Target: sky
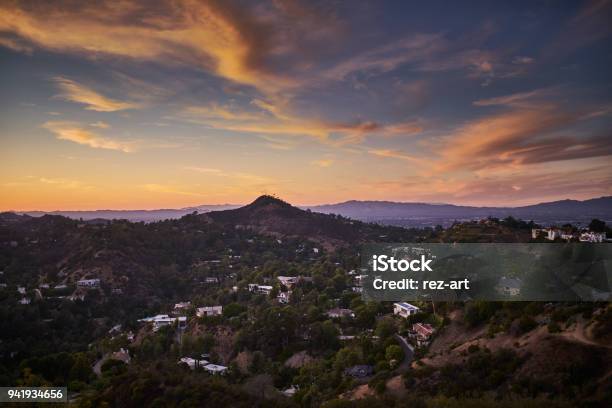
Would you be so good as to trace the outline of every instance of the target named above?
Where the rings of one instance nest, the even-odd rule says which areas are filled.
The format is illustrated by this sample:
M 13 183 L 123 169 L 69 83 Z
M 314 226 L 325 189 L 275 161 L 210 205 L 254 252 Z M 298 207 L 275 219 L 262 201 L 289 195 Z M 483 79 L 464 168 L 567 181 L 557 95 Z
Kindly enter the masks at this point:
M 154 2 L 118 1 L 7 1 L 0 2 L 0 210 L 62 210 L 178 208 L 202 204 L 247 203 L 262 194 L 273 194 L 294 204 L 309 205 L 354 200 L 376 200 L 517 206 L 561 199 L 583 199 L 612 195 L 612 1 L 439 2 L 229 1 L 164 0 Z

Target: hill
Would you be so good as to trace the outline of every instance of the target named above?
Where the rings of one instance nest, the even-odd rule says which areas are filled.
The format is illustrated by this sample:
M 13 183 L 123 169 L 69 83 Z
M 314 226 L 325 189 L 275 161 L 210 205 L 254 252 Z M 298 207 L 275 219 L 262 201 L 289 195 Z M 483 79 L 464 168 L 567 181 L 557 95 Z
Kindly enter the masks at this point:
M 286 237 L 296 238 L 298 237 L 317 242 L 329 249 L 346 244 L 351 244 L 393 236 L 398 239 L 407 238 L 407 231 L 391 227 L 384 228 L 377 225 L 364 223 L 333 215 L 317 213 L 301 209 L 272 196 L 263 195 L 248 205 L 235 209 L 220 211 L 215 211 L 199 216 L 204 219 L 233 228 L 251 230 L 255 232 L 274 236 L 279 238 Z

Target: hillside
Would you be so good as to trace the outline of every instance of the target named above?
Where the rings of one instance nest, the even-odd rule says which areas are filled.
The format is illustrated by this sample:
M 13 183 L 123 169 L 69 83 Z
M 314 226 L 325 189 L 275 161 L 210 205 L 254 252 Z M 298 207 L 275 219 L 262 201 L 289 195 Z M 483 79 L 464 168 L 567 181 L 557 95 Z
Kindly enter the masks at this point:
M 84 406 L 170 406 L 175 395 L 189 395 L 195 405 L 236 406 L 239 400 L 247 406 L 332 406 L 344 394 L 356 399 L 369 394 L 381 403 L 404 407 L 408 396 L 420 407 L 440 398 L 456 398 L 460 407 L 463 399 L 496 398 L 518 399 L 514 406 L 537 406 L 538 398 L 553 397 L 553 404 L 589 399 L 595 405 L 610 396 L 610 348 L 612 309 L 601 303 L 475 302 L 418 302 L 421 312 L 407 320 L 394 315 L 392 302 L 366 302 L 358 292 L 359 245 L 363 242 L 528 242 L 530 224 L 515 220 L 464 222 L 447 229 L 414 230 L 373 224 L 302 210 L 272 196 L 263 196 L 244 207 L 150 223 L 135 223 L 124 220 L 88 222 L 50 215 L 39 217 L 0 213 L 0 329 L 0 383 L 67 385 Z M 414 322 L 427 322 L 437 329 L 430 347 L 404 352 Z M 211 362 L 228 368 L 228 375 L 220 377 L 176 363 L 181 357 L 200 358 L 204 353 Z M 167 325 L 158 330 L 138 320 L 160 314 L 186 317 L 186 328 Z M 220 316 L 197 316 L 197 307 L 222 306 Z M 366 378 L 352 378 L 351 368 L 366 365 L 374 371 Z M 79 287 L 80 279 L 100 279 L 98 287 Z M 120 350 L 128 350 L 131 361 L 112 359 Z M 293 398 L 279 392 L 295 385 L 300 389 Z M 291 289 L 282 283 L 281 276 L 297 278 Z M 350 313 L 339 318 L 329 314 L 348 309 Z
M 201 218 L 232 228 L 249 230 L 278 237 L 304 238 L 321 244 L 326 248 L 331 249 L 342 245 L 353 244 L 368 241 L 396 239 L 397 240 L 405 240 L 411 237 L 408 231 L 399 228 L 378 226 L 331 215 L 312 212 L 308 210 L 303 210 L 272 196 L 265 195 L 258 198 L 250 204 L 236 209 L 221 211 L 216 211 L 201 215 Z

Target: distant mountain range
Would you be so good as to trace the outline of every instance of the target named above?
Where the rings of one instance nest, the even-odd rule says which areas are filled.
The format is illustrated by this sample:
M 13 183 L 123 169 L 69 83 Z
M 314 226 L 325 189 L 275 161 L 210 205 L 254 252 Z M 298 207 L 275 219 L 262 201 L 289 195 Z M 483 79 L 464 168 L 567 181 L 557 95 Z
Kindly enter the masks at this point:
M 175 209 L 136 210 L 103 210 L 81 211 L 60 211 L 62 210 L 48 212 L 40 211 L 18 212 L 18 214 L 24 214 L 37 217 L 47 214 L 52 215 L 59 215 L 75 219 L 82 219 L 87 221 L 96 220 L 125 219 L 136 222 L 139 221 L 149 222 L 158 221 L 166 219 L 176 219 L 188 214 L 195 212 L 202 213 L 238 208 L 240 205 L 224 204 L 218 205 L 205 205 Z
M 305 207 L 300 208 L 327 214 L 336 214 L 357 220 L 402 226 L 414 226 L 418 227 L 449 224 L 456 220 L 465 220 L 492 217 L 503 218 L 509 216 L 526 220 L 533 220 L 543 225 L 568 223 L 579 224 L 587 223 L 594 218 L 599 218 L 609 223 L 612 222 L 612 196 L 608 196 L 581 201 L 575 200 L 564 200 L 519 207 L 478 207 L 447 204 L 409 203 L 385 201 L 349 201 L 333 204 Z M 179 209 L 139 210 L 56 211 L 50 212 L 35 211 L 19 213 L 34 216 L 41 216 L 45 214 L 62 215 L 70 218 L 87 220 L 120 219 L 148 222 L 178 218 L 194 212 L 203 213 L 235 209 L 241 205 L 223 204 L 221 205 L 204 205 Z
M 575 200 L 563 200 L 519 207 L 484 207 L 462 206 L 447 204 L 407 203 L 383 201 L 348 201 L 342 203 L 309 207 L 312 211 L 337 214 L 347 217 L 364 221 L 379 222 L 392 225 L 421 226 L 441 224 L 446 225 L 455 220 L 479 219 L 489 217 L 503 218 L 510 216 L 526 220 L 533 220 L 541 224 L 582 223 L 588 222 L 595 217 L 608 222 L 612 220 L 612 196 L 608 196 L 581 201 Z

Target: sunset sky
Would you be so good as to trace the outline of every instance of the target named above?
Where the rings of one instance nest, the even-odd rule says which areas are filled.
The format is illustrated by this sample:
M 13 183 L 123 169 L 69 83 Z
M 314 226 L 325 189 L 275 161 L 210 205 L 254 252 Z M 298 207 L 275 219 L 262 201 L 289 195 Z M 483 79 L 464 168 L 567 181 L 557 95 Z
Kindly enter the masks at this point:
M 275 194 L 294 204 L 321 204 L 353 199 L 436 202 L 476 205 L 521 205 L 567 198 L 584 199 L 612 194 L 612 1 L 440 2 L 283 1 L 257 2 L 173 0 L 152 2 L 0 1 L 0 210 L 148 209 L 224 203 L 246 203 L 263 193 Z

